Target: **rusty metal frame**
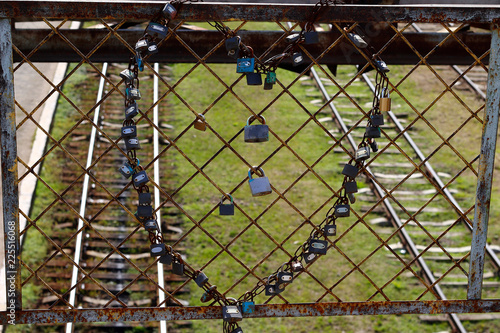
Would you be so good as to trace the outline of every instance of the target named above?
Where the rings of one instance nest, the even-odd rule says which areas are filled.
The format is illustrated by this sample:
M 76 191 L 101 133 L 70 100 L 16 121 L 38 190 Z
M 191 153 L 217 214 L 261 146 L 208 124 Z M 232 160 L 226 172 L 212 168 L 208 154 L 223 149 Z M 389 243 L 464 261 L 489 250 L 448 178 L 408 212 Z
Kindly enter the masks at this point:
M 5 235 L 6 250 L 14 244 L 15 254 L 14 266 L 16 291 L 13 296 L 7 295 L 7 303 L 15 303 L 16 323 L 51 323 L 117 321 L 149 321 L 187 319 L 221 319 L 220 307 L 179 307 L 108 309 L 26 310 L 21 307 L 21 281 L 19 271 L 19 210 L 18 206 L 16 132 L 13 88 L 11 19 L 43 18 L 106 19 L 148 19 L 159 10 L 159 2 L 142 2 L 128 1 L 119 3 L 97 2 L 74 2 L 8 1 L 0 3 L 0 50 L 1 57 L 0 108 L 0 118 L 2 154 L 2 175 L 4 228 L 8 231 L 13 220 L 15 238 L 14 243 Z M 498 122 L 498 93 L 499 29 L 495 28 L 492 35 L 488 89 L 486 112 L 478 178 L 476 210 L 471 257 L 472 261 L 469 276 L 468 300 L 360 302 L 335 302 L 296 304 L 275 304 L 257 305 L 254 314 L 244 316 L 250 318 L 388 314 L 494 312 L 500 312 L 500 300 L 481 300 L 481 288 L 491 191 L 491 183 Z M 327 10 L 319 17 L 318 22 L 343 22 L 347 16 L 350 21 L 431 22 L 496 23 L 500 21 L 500 6 L 451 6 L 447 7 L 421 6 L 416 7 L 396 6 L 341 5 Z M 241 4 L 193 3 L 186 6 L 179 16 L 181 20 L 207 20 L 216 18 L 222 20 L 283 21 L 299 22 L 307 20 L 306 14 L 314 5 L 251 5 Z M 206 58 L 220 49 L 220 43 L 205 56 L 198 56 L 196 52 L 189 50 L 204 67 Z M 96 49 L 87 52 L 74 48 L 80 56 L 92 65 L 91 56 Z M 0 324 L 9 323 L 9 311 L 0 312 Z M 117 29 L 108 28 L 109 32 L 98 39 L 103 40 L 117 33 Z M 213 75 L 227 88 L 223 95 L 234 93 L 214 72 Z M 182 42 L 183 37 L 176 27 L 172 36 Z M 230 143 L 239 133 L 228 142 L 222 139 L 225 148 L 231 149 Z M 275 48 L 278 42 L 266 45 L 266 50 Z M 169 90 L 160 100 L 168 93 L 176 94 L 172 87 L 165 83 Z M 199 166 L 195 174 L 201 173 L 212 182 Z M 167 149 L 177 149 L 174 139 Z M 206 232 L 198 222 L 192 219 L 195 226 Z M 313 62 L 321 63 L 324 53 Z M 112 146 L 118 148 L 116 141 L 110 139 Z M 291 188 L 293 184 L 278 197 L 284 198 L 284 194 Z M 281 144 L 292 151 L 285 140 Z M 140 274 L 148 278 L 147 269 Z M 328 42 L 334 46 L 337 37 Z M 283 249 L 282 244 L 275 242 L 276 247 Z M 87 175 L 88 169 L 82 167 L 83 174 Z M 304 162 L 310 172 L 314 173 L 311 167 Z M 425 55 L 420 61 L 427 64 Z M 57 28 L 52 27 L 54 33 L 58 34 Z M 391 194 L 387 193 L 384 199 L 390 198 Z M 283 92 L 290 94 L 286 86 Z M 118 248 L 107 242 L 112 249 Z M 127 48 L 127 41 L 121 40 Z M 257 226 L 256 220 L 249 219 Z M 120 90 L 115 85 L 112 90 Z M 190 111 L 196 112 L 186 104 Z M 25 62 L 32 62 L 26 57 Z M 217 184 L 212 184 L 221 191 Z M 253 274 L 252 270 L 245 266 Z

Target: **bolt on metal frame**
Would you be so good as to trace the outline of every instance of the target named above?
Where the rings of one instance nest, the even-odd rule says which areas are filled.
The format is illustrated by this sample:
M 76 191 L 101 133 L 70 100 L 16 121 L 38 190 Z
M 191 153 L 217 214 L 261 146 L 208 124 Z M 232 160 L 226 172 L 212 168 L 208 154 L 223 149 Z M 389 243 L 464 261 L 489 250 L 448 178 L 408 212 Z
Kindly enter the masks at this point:
M 212 319 L 221 318 L 220 307 L 166 307 L 110 309 L 76 309 L 59 295 L 60 302 L 71 309 L 32 310 L 23 308 L 21 299 L 22 283 L 20 274 L 21 262 L 19 243 L 20 228 L 19 223 L 17 152 L 12 50 L 11 19 L 30 17 L 43 19 L 51 28 L 50 35 L 58 35 L 87 63 L 96 70 L 111 87 L 111 92 L 120 92 L 120 88 L 102 74 L 90 59 L 93 53 L 112 36 L 121 40 L 124 45 L 128 45 L 120 36 L 118 29 L 127 18 L 149 20 L 158 10 L 158 2 L 129 2 L 119 3 L 93 2 L 69 3 L 57 2 L 58 6 L 47 6 L 44 2 L 34 1 L 3 2 L 0 6 L 0 52 L 1 56 L 0 111 L 3 206 L 4 230 L 13 230 L 14 240 L 5 235 L 7 286 L 15 280 L 15 295 L 7 295 L 7 304 L 14 304 L 16 310 L 16 323 L 25 323 L 121 321 L 146 321 L 188 319 Z M 498 77 L 500 58 L 500 30 L 496 25 L 492 31 L 488 85 L 479 166 L 477 173 L 478 180 L 470 259 L 469 282 L 467 300 L 406 301 L 324 302 L 305 304 L 271 304 L 257 305 L 255 313 L 244 316 L 249 318 L 280 317 L 431 313 L 500 312 L 500 300 L 482 300 L 481 296 L 493 171 L 496 143 L 500 94 Z M 317 21 L 336 24 L 348 18 L 358 22 L 420 22 L 436 22 L 494 23 L 500 20 L 500 6 L 467 6 L 439 8 L 431 6 L 406 7 L 402 6 L 379 6 L 343 5 L 327 9 Z M 307 20 L 306 14 L 313 5 L 271 5 L 215 4 L 185 4 L 179 15 L 181 20 L 200 21 L 212 19 L 215 12 L 220 20 L 264 21 L 287 21 L 298 22 Z M 54 26 L 48 22 L 48 18 L 79 19 L 100 19 L 108 30 L 108 35 L 97 43 L 90 54 L 84 54 Z M 179 188 L 185 185 L 198 174 L 204 175 L 219 191 L 224 192 L 204 171 L 193 163 L 198 171 Z M 393 198 L 391 193 L 384 189 L 373 179 L 382 201 Z M 92 270 L 84 274 L 106 291 L 112 299 L 121 302 L 106 287 L 91 277 Z M 227 141 L 220 137 L 224 144 L 223 148 L 231 149 L 242 161 L 247 161 L 230 146 L 239 133 L 234 137 Z M 171 144 L 163 150 L 176 149 L 176 141 L 164 136 L 156 123 L 153 127 Z M 206 66 L 205 59 L 217 51 L 216 47 L 202 58 L 193 52 L 193 56 L 202 66 Z M 112 18 L 122 20 L 114 29 L 107 25 L 102 18 Z M 194 226 L 209 234 L 201 224 L 210 212 L 198 222 L 190 216 Z M 271 130 L 273 135 L 298 158 L 301 158 L 278 135 Z M 100 131 L 112 144 L 109 149 L 119 149 L 117 141 Z M 114 252 L 119 253 L 118 247 L 102 236 L 103 240 Z M 0 324 L 8 323 L 8 311 L 0 313 Z M 92 177 L 88 166 L 80 165 L 84 176 Z M 223 95 L 233 93 L 220 77 L 212 73 L 227 89 Z M 176 192 L 168 194 L 155 184 L 155 189 L 171 199 Z M 327 50 L 316 58 L 310 66 L 319 64 Z M 475 60 L 482 66 L 482 61 L 488 54 L 478 57 L 471 53 Z M 167 299 L 176 299 L 167 290 L 161 288 Z M 299 178 L 277 198 L 285 199 L 284 195 L 297 182 Z M 434 282 L 428 284 L 426 292 L 436 295 L 432 289 Z M 14 260 L 10 260 L 8 251 L 14 245 Z M 176 32 L 180 24 L 172 32 L 173 37 L 184 43 Z M 145 271 L 136 267 L 143 277 L 150 279 Z M 171 92 L 175 95 L 175 87 L 164 82 Z M 25 55 L 23 60 L 31 65 L 30 55 Z M 324 185 L 334 193 L 336 189 L 323 181 Z M 324 285 L 326 295 L 336 296 Z M 82 213 L 74 212 L 82 221 L 86 221 Z M 403 34 L 396 29 L 396 35 L 405 41 Z M 311 173 L 316 174 L 312 167 L 303 162 Z M 83 119 L 91 120 L 88 115 L 81 111 Z M 419 56 L 421 62 L 426 63 L 427 56 Z M 276 247 L 285 251 L 282 244 L 275 242 Z M 242 263 L 248 271 L 247 275 L 256 274 Z M 458 38 L 449 30 L 449 38 Z M 100 185 L 105 192 L 114 197 L 104 186 Z M 444 184 L 441 191 L 447 191 L 448 184 Z M 285 92 L 289 93 L 288 88 L 280 84 Z M 212 238 L 222 249 L 223 244 Z M 235 95 L 242 105 L 246 103 Z M 473 116 L 478 117 L 474 111 L 469 110 Z M 195 110 L 186 104 L 195 115 Z M 54 87 L 59 93 L 61 87 Z M 164 96 L 154 100 L 161 101 Z M 158 161 L 157 156 L 151 163 Z M 378 287 L 376 292 L 383 293 Z

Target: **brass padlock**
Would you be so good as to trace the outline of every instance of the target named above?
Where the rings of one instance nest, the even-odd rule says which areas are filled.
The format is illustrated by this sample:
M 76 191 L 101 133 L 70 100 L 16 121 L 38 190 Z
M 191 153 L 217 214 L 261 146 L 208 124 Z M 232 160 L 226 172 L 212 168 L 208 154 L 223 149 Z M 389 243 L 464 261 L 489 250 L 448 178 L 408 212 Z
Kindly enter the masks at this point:
M 252 194 L 252 196 L 261 196 L 269 194 L 273 193 L 272 192 L 272 191 L 269 180 L 265 175 L 264 171 L 262 168 L 258 168 L 262 173 L 263 177 L 253 179 L 252 176 L 252 169 L 249 169 L 248 174 L 249 179 L 249 183 Z M 257 167 L 252 167 L 257 169 Z
M 258 116 L 259 120 L 263 123 L 259 125 L 250 125 L 250 122 L 257 118 L 254 116 L 250 116 L 247 120 L 246 126 L 244 128 L 244 141 L 248 143 L 264 142 L 269 140 L 269 129 L 263 116 Z
M 197 118 L 194 124 L 194 128 L 200 131 L 206 131 L 206 127 L 205 118 L 203 114 L 198 114 Z
M 387 88 L 383 88 L 381 92 L 381 96 L 379 100 L 379 110 L 383 112 L 387 112 L 391 110 L 391 102 L 389 90 Z

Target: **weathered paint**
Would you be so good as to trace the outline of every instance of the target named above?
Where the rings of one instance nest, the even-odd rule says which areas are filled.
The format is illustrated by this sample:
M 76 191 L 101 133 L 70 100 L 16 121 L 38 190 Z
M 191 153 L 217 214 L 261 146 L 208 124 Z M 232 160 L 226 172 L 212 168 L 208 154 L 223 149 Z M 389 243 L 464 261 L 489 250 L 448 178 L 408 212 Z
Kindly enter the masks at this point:
M 499 78 L 500 70 L 500 30 L 497 26 L 492 32 L 492 36 L 488 80 L 486 104 L 486 109 L 483 128 L 481 149 L 479 162 L 475 209 L 473 227 L 469 273 L 468 299 L 481 299 L 485 251 L 486 246 L 492 183 L 499 118 L 500 94 L 500 82 Z

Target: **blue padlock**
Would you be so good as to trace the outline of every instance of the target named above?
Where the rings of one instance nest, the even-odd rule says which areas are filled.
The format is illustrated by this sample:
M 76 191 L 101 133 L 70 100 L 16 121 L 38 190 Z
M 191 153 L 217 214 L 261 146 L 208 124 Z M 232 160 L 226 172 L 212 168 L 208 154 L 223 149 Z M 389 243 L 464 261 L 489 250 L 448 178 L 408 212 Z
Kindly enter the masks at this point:
M 241 304 L 242 313 L 253 313 L 255 310 L 255 304 L 252 298 L 251 297 L 250 293 L 247 292 L 244 297 L 244 299 L 242 303 Z
M 254 72 L 255 62 L 255 58 L 238 58 L 237 61 L 237 68 L 236 72 L 239 73 L 252 73 Z

